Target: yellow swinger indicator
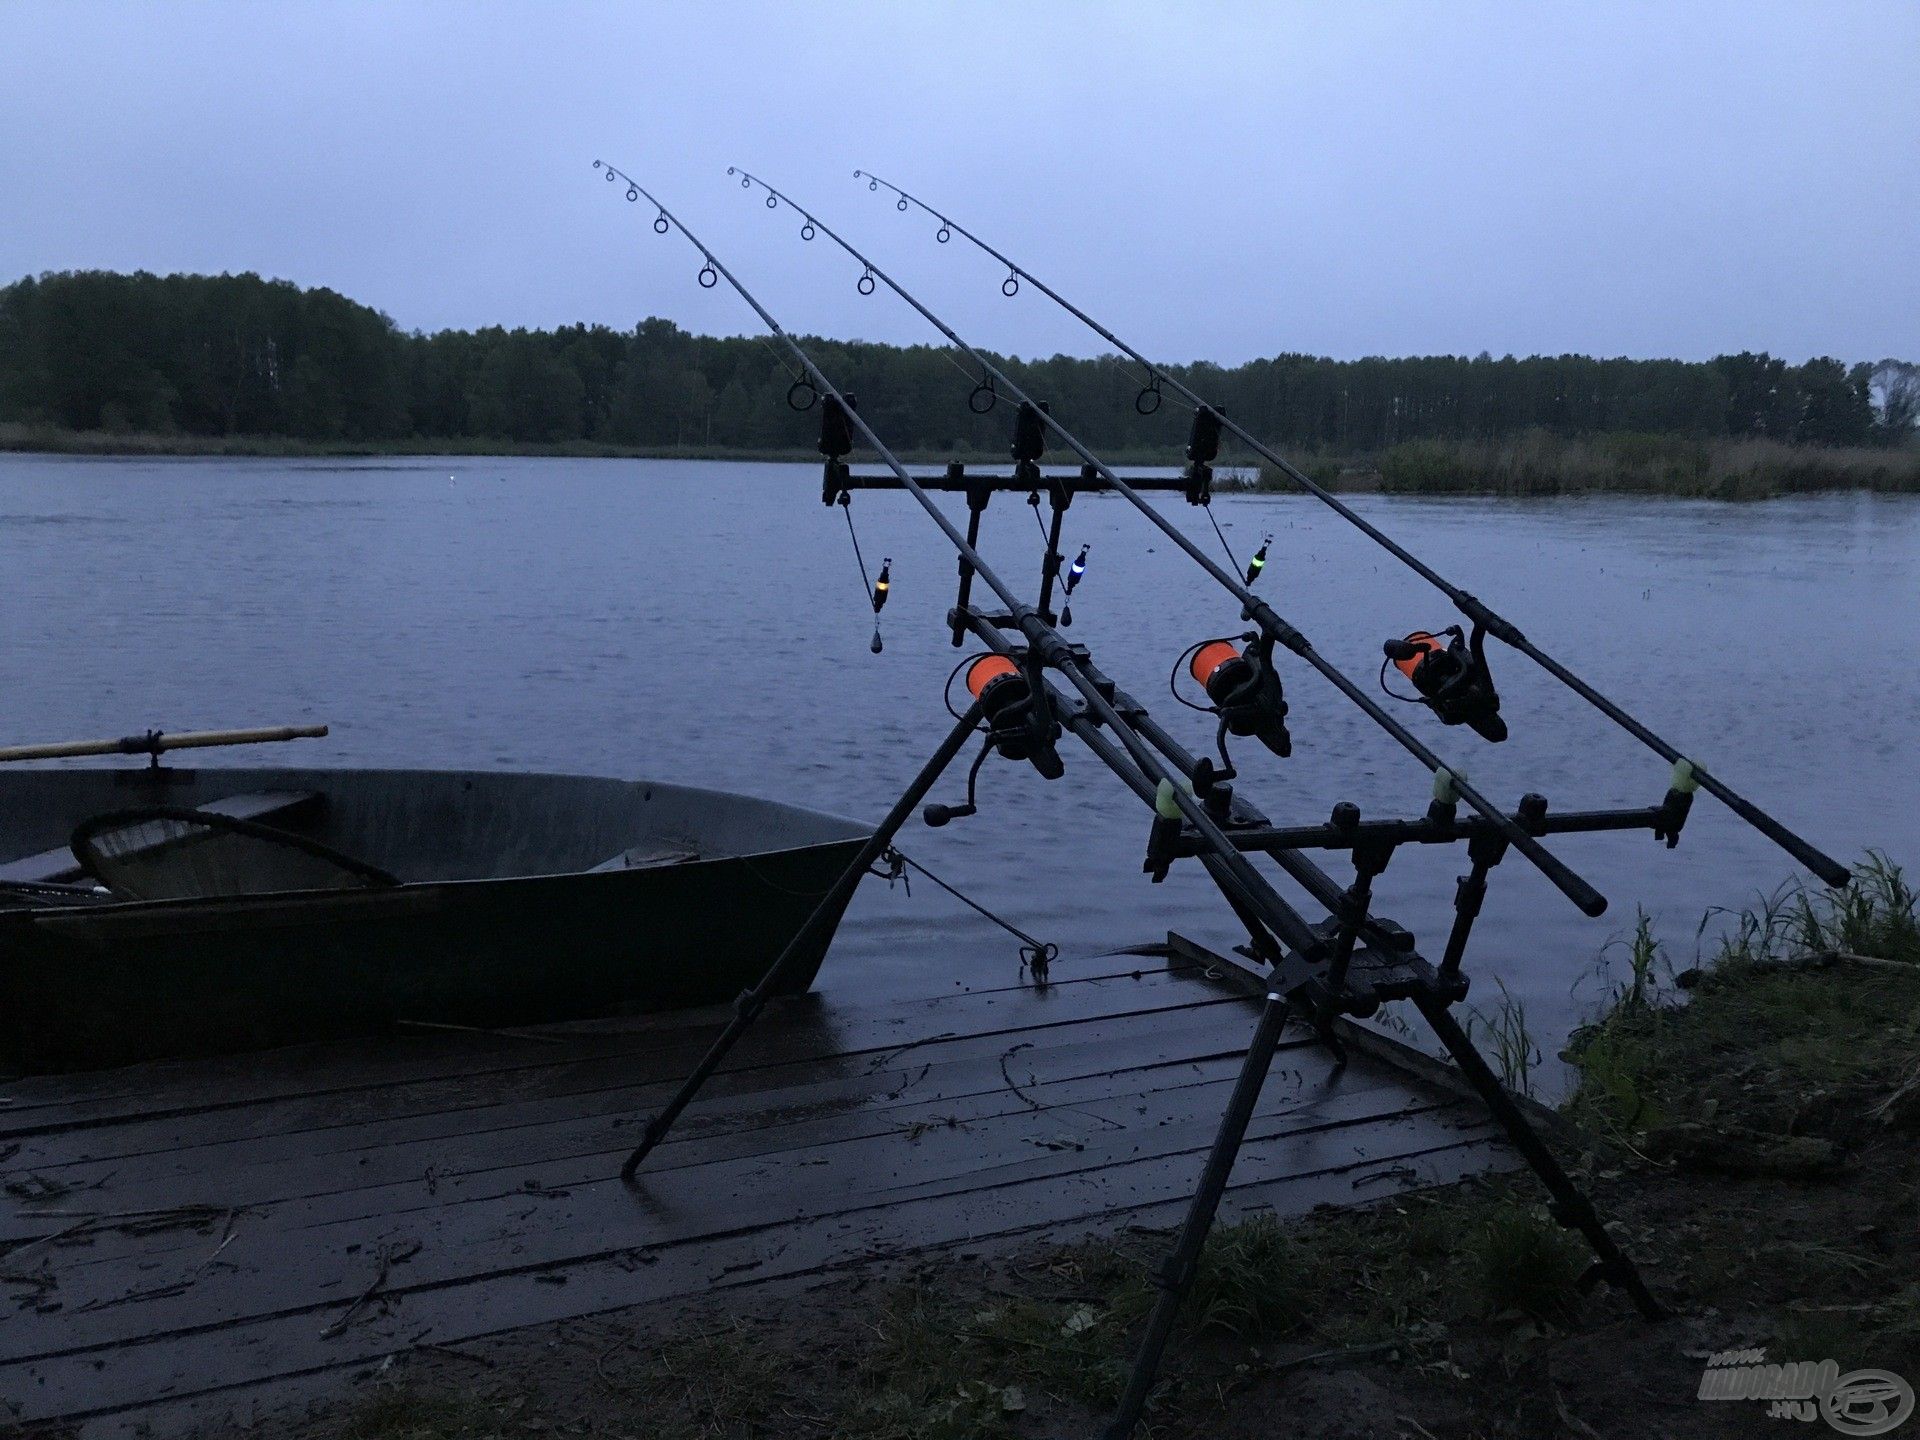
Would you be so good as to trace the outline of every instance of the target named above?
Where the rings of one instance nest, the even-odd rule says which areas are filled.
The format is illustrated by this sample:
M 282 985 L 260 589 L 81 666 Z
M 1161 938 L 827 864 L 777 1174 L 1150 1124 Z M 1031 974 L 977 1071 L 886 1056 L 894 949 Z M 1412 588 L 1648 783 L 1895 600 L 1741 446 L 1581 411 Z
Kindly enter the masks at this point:
M 1268 549 L 1273 538 L 1270 533 L 1265 536 L 1260 546 L 1251 558 L 1247 570 L 1244 583 L 1250 586 L 1255 582 L 1265 566 Z
M 1061 625 L 1072 626 L 1071 597 L 1077 585 L 1085 574 L 1090 546 L 1083 543 L 1078 554 L 1069 566 L 1064 583 L 1064 600 L 1061 616 Z
M 883 651 L 883 642 L 877 617 L 887 601 L 891 586 L 890 571 L 890 557 L 885 557 L 873 588 L 871 602 L 876 621 L 870 647 L 871 653 L 878 654 Z

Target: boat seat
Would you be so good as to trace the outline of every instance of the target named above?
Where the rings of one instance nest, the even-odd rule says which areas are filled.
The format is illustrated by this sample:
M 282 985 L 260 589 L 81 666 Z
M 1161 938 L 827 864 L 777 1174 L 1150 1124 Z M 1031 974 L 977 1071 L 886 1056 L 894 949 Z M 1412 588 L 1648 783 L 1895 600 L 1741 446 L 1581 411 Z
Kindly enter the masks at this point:
M 225 797 L 196 808 L 201 811 L 226 818 L 260 823 L 299 819 L 324 803 L 320 793 L 309 791 L 259 791 Z M 36 884 L 63 884 L 90 880 L 68 844 L 0 864 L 0 882 Z
M 639 868 L 656 868 L 698 861 L 702 857 L 693 849 L 655 841 L 634 846 L 592 867 L 587 873 L 599 873 Z
M 401 882 L 392 873 L 291 830 L 198 809 L 155 806 L 103 813 L 83 821 L 75 830 L 70 845 L 86 874 L 100 881 L 115 898 L 126 900 L 214 899 L 290 892 L 394 887 Z

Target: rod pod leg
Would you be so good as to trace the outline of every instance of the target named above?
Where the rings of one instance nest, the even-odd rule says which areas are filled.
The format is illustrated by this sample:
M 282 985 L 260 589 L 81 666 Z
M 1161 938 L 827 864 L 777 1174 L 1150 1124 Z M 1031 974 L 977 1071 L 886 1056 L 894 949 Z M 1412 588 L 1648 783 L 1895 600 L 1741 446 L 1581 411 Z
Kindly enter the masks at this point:
M 1173 1247 L 1154 1281 L 1160 1292 L 1137 1349 L 1127 1385 L 1113 1419 L 1104 1432 L 1104 1440 L 1129 1440 L 1138 1424 L 1180 1308 L 1195 1279 L 1199 1259 L 1251 1119 L 1289 1013 L 1289 1003 L 1277 993 L 1269 992 L 1197 1187 Z
M 1647 1320 L 1665 1319 L 1669 1312 L 1651 1293 L 1635 1265 L 1606 1230 L 1589 1198 L 1565 1171 L 1544 1140 L 1508 1094 L 1483 1057 L 1440 999 L 1416 994 L 1414 1002 L 1450 1055 L 1550 1194 L 1555 1218 L 1584 1234 L 1596 1256 L 1598 1274 L 1623 1290 Z
M 974 732 L 984 715 L 977 703 L 969 707 L 798 931 L 755 986 L 734 1001 L 734 1015 L 677 1091 L 646 1124 L 640 1144 L 628 1155 L 620 1173 L 623 1181 L 631 1181 L 651 1150 L 665 1137 L 683 1110 L 764 1008 L 791 963 L 819 936 L 874 863 L 890 846 L 895 835 Z

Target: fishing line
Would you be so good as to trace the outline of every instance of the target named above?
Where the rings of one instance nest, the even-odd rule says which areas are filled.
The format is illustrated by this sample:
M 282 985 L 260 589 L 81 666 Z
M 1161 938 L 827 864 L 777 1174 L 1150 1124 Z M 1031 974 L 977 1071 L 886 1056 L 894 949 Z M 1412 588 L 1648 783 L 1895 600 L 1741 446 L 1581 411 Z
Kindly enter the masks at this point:
M 1031 507 L 1031 511 L 1044 545 L 1048 543 L 1050 537 L 1045 523 L 1041 520 L 1039 512 L 1040 502 L 1039 492 L 1036 490 L 1029 493 L 1026 503 Z
M 779 353 L 770 340 L 763 336 L 753 337 L 762 345 L 791 380 L 799 381 L 802 377 L 801 372 L 791 366 Z M 804 407 L 794 408 L 811 409 L 811 403 Z
M 842 491 L 839 500 L 847 525 L 861 579 L 862 594 L 869 599 L 875 618 L 875 625 L 870 647 L 873 654 L 882 653 L 883 644 L 878 617 L 887 600 L 890 589 L 890 557 L 883 557 L 883 564 L 878 581 L 870 581 L 851 512 L 851 498 L 848 492 Z
M 940 356 L 977 389 L 983 386 L 991 392 L 991 381 L 983 376 L 978 376 L 967 370 L 954 356 L 950 350 L 941 349 Z M 975 413 L 986 413 L 982 411 Z
M 1240 569 L 1239 563 L 1226 539 L 1221 528 L 1213 515 L 1211 505 L 1207 504 L 1201 507 L 1205 512 L 1214 531 L 1230 563 L 1236 572 Z
M 1022 942 L 1019 949 L 1023 967 L 1032 972 L 1036 980 L 1044 982 L 1051 962 L 1059 956 L 1058 944 L 1041 941 L 975 901 L 916 861 L 891 847 L 883 856 L 889 868 L 870 872 L 891 882 L 898 877 L 905 886 L 907 895 L 911 896 L 910 880 L 905 876 L 903 866 L 918 872 L 937 886 Z
M 1063 585 L 1062 607 L 1059 613 L 1060 625 L 1072 627 L 1072 597 L 1086 570 L 1090 545 L 1082 543 L 1077 556 L 1059 572 Z M 1040 496 L 1038 490 L 1030 491 L 1027 499 L 1043 542 L 1043 553 L 1052 557 L 1047 563 L 1053 566 L 1066 561 L 1066 555 L 1052 549 L 1053 537 L 1046 523 L 1039 516 Z M 1056 506 L 1053 512 L 1057 520 L 1060 512 Z

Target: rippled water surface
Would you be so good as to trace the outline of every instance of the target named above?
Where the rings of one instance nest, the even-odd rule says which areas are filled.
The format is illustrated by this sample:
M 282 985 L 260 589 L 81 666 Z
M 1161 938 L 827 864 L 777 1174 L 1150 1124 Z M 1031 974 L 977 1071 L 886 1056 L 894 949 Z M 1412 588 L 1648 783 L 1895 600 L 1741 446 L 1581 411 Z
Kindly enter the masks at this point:
M 104 461 L 0 455 L 0 661 L 6 741 L 324 720 L 332 737 L 297 747 L 298 762 L 572 770 L 718 786 L 870 818 L 880 815 L 945 729 L 939 689 L 955 660 L 941 622 L 953 592 L 954 558 L 906 496 L 861 497 L 855 511 L 869 561 L 890 556 L 895 581 L 879 657 L 841 515 L 823 508 L 811 466 L 509 459 Z M 1849 494 L 1738 506 L 1666 499 L 1511 501 L 1362 498 L 1357 507 L 1520 623 L 1533 639 L 1834 854 L 1919 857 L 1920 502 Z M 1062 948 L 1061 974 L 1099 952 L 1179 929 L 1223 946 L 1239 937 L 1195 866 L 1156 887 L 1139 874 L 1146 814 L 1090 756 L 1066 741 L 1067 778 L 1047 786 L 1025 766 L 989 764 L 976 820 L 904 836 L 908 853 Z M 1515 857 L 1497 873 L 1469 969 L 1505 980 L 1550 1044 L 1591 1004 L 1595 956 L 1646 907 L 1683 960 L 1707 907 L 1738 905 L 1790 875 L 1792 862 L 1703 796 L 1677 852 L 1643 836 L 1564 837 L 1555 848 L 1611 897 L 1609 915 L 1586 921 Z M 1165 693 L 1172 660 L 1193 639 L 1235 628 L 1235 608 L 1123 501 L 1088 497 L 1069 511 L 1065 549 L 1093 545 L 1072 631 L 1102 665 L 1199 747 L 1211 730 Z M 1215 511 L 1241 559 L 1269 529 L 1276 537 L 1261 591 L 1329 657 L 1373 684 L 1383 637 L 1452 620 L 1439 596 L 1310 498 L 1222 498 Z M 1524 660 L 1495 650 L 1512 740 L 1496 749 L 1408 707 L 1408 722 L 1498 800 L 1538 789 L 1560 807 L 1657 803 L 1667 767 Z M 1249 749 L 1243 789 L 1274 818 L 1312 822 L 1343 798 L 1374 815 L 1419 813 L 1428 796 L 1426 773 L 1317 676 L 1288 678 L 1296 751 L 1287 763 Z M 820 982 L 830 993 L 921 991 L 948 978 L 1012 977 L 1017 962 L 1006 938 L 924 884 L 909 896 L 873 881 L 858 896 Z M 1461 856 L 1404 851 L 1378 887 L 1379 905 L 1438 949 Z M 1003 496 L 986 517 L 985 549 L 1007 577 L 1033 584 L 1040 538 L 1026 505 Z M 1174 519 L 1212 540 L 1202 517 L 1174 499 Z

